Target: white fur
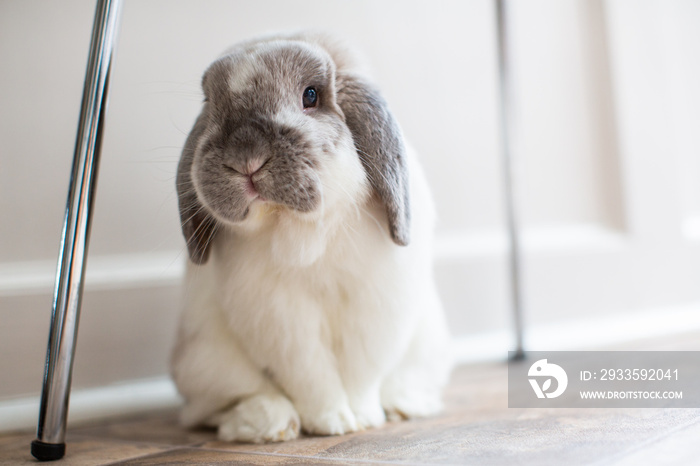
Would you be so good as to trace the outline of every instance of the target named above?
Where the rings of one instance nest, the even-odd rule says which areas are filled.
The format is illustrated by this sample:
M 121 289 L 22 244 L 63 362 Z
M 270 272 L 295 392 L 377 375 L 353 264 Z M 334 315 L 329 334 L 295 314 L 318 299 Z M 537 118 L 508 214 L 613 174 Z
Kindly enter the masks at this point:
M 367 186 L 356 158 L 343 156 L 334 173 L 325 173 L 324 209 L 308 218 L 289 212 L 269 211 L 264 204 L 257 204 L 248 221 L 237 227 L 228 227 L 214 246 L 212 260 L 202 266 L 189 265 L 187 272 L 188 291 L 173 361 L 173 377 L 187 402 L 181 419 L 188 425 L 207 423 L 219 426 L 220 439 L 259 442 L 285 440 L 298 436 L 300 426 L 309 433 L 340 434 L 383 424 L 386 415 L 409 417 L 429 415 L 441 410 L 440 394 L 450 372 L 449 339 L 431 271 L 433 208 L 425 180 L 412 152 L 408 153 L 413 219 L 410 246 L 400 248 L 390 241 L 382 208 L 367 201 Z
M 245 221 L 235 224 L 221 222 L 208 262 L 199 266 L 188 263 L 184 309 L 172 360 L 172 375 L 186 403 L 181 416 L 185 426 L 204 424 L 218 426 L 220 439 L 228 441 L 267 442 L 294 439 L 302 429 L 315 434 L 341 434 L 380 425 L 388 418 L 426 416 L 441 410 L 441 392 L 450 372 L 449 336 L 432 274 L 432 250 L 434 210 L 427 184 L 413 150 L 407 149 L 411 210 L 410 245 L 402 247 L 391 241 L 385 209 L 374 197 L 349 133 L 344 142 L 320 163 L 321 207 L 303 214 L 275 204 L 255 200 Z M 278 120 L 297 127 L 316 124 L 314 120 L 280 112 Z M 334 54 L 336 64 L 350 62 L 350 57 Z M 229 83 L 234 88 L 243 85 L 241 80 Z

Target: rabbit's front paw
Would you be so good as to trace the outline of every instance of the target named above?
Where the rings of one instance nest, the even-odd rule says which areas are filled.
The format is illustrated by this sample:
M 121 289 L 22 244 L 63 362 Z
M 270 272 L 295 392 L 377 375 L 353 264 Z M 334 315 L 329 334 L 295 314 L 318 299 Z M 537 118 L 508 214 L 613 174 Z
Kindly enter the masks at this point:
M 326 435 L 340 435 L 357 431 L 358 427 L 355 416 L 346 402 L 344 404 L 334 409 L 321 410 L 312 412 L 304 411 L 300 410 L 303 430 L 311 434 Z
M 398 390 L 385 391 L 382 395 L 382 404 L 388 420 L 393 421 L 403 419 L 421 418 L 434 415 L 440 412 L 443 407 L 439 391 L 410 389 L 403 388 Z
M 290 401 L 280 394 L 266 395 L 257 395 L 243 400 L 228 412 L 222 415 L 220 419 L 218 434 L 219 439 L 225 441 L 234 441 L 254 443 L 261 443 L 276 442 L 298 438 L 300 427 L 300 421 L 297 413 Z
M 381 406 L 378 394 L 375 396 L 367 396 L 355 398 L 351 398 L 350 404 L 354 413 L 359 429 L 366 429 L 380 426 L 384 424 L 386 420 L 385 413 Z

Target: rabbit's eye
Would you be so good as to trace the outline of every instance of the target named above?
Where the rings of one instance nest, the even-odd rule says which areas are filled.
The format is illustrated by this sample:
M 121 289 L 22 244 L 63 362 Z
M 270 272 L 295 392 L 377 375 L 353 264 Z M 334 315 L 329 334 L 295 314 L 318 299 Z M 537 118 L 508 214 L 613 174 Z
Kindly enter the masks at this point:
M 316 89 L 313 87 L 307 87 L 304 91 L 302 99 L 304 109 L 305 108 L 311 108 L 316 106 L 317 104 L 318 97 Z

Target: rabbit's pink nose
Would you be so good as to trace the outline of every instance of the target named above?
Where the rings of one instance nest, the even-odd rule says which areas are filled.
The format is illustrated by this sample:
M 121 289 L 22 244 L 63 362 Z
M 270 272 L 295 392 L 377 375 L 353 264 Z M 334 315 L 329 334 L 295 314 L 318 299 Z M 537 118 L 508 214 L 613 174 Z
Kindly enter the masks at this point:
M 247 175 L 246 186 L 246 194 L 251 197 L 256 198 L 254 197 L 259 197 L 259 194 L 253 181 L 251 175 Z

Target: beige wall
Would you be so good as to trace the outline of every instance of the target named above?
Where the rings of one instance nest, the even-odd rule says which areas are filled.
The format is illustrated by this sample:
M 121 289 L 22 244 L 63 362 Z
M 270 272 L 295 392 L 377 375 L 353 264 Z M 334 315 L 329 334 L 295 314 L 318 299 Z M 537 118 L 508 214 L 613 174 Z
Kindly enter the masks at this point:
M 306 28 L 327 29 L 347 38 L 366 54 L 379 84 L 410 140 L 420 153 L 435 193 L 440 215 L 437 274 L 453 332 L 458 337 L 508 329 L 510 321 L 500 171 L 494 16 L 491 1 L 323 1 L 125 0 L 107 120 L 74 382 L 77 388 L 164 374 L 178 308 L 178 279 L 185 256 L 177 215 L 173 178 L 181 146 L 199 107 L 199 77 L 209 62 L 231 43 L 265 32 Z M 700 81 L 697 25 L 700 11 L 693 0 L 631 2 L 587 0 L 532 0 L 514 3 L 513 30 L 519 124 L 517 147 L 518 203 L 526 231 L 525 294 L 529 323 L 565 321 L 700 300 L 698 164 L 698 93 L 682 91 Z M 0 372 L 0 399 L 39 392 L 56 258 L 94 6 L 93 0 L 19 1 L 0 1 Z M 671 142 L 656 147 L 646 140 L 654 134 Z

